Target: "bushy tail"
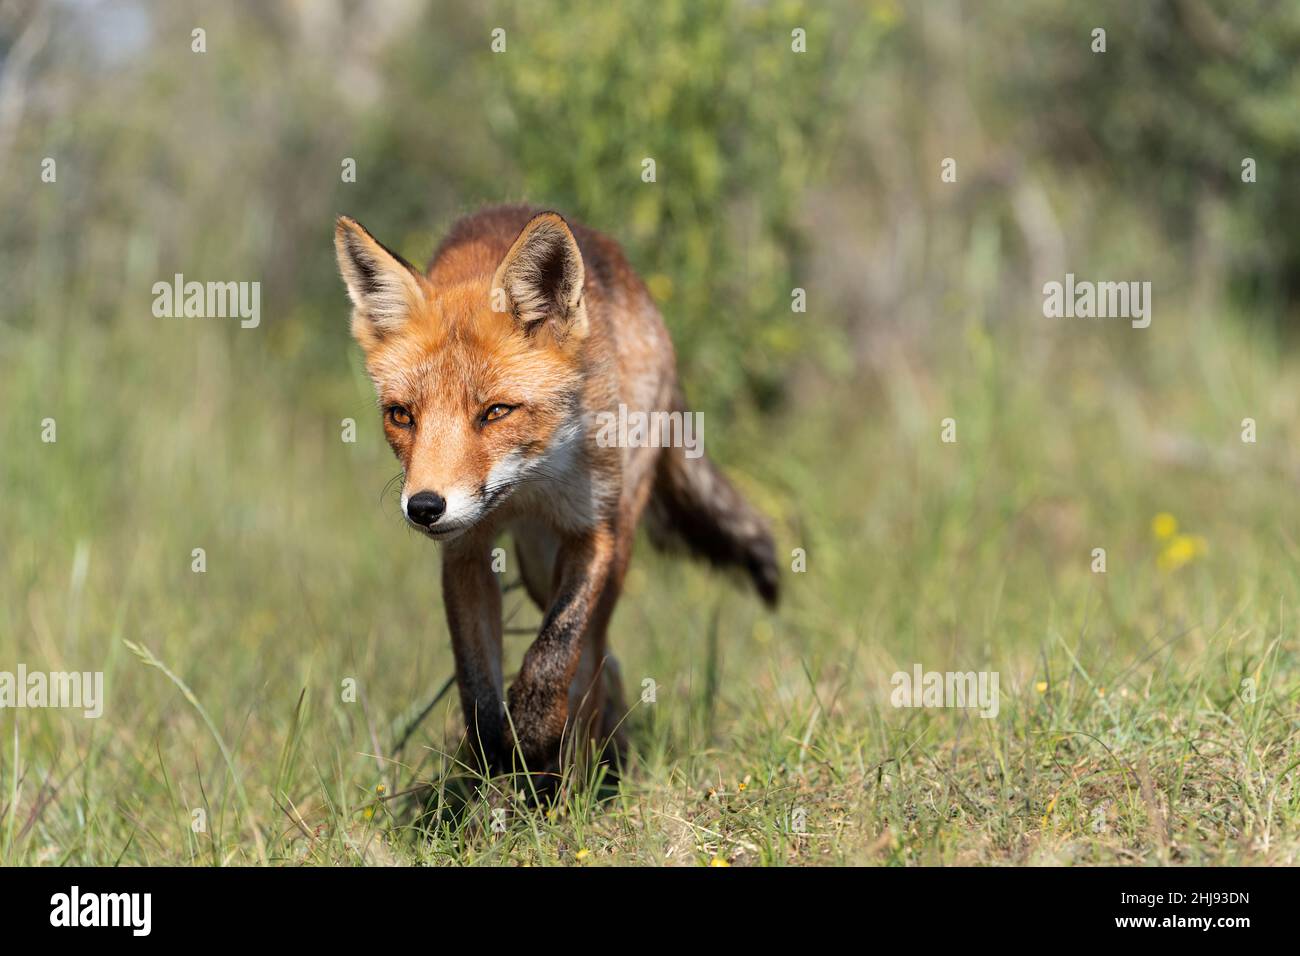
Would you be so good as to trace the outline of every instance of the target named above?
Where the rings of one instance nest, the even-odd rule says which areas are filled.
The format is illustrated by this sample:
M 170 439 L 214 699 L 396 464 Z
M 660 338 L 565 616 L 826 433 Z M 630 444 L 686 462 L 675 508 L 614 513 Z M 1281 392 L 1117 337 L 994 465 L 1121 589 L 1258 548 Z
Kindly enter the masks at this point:
M 683 542 L 693 554 L 721 567 L 737 567 L 747 572 L 755 588 L 768 606 L 774 607 L 778 599 L 778 577 L 773 538 L 766 518 L 749 504 L 707 456 L 688 458 L 683 448 L 669 447 L 662 452 L 647 513 L 650 538 L 657 548 Z

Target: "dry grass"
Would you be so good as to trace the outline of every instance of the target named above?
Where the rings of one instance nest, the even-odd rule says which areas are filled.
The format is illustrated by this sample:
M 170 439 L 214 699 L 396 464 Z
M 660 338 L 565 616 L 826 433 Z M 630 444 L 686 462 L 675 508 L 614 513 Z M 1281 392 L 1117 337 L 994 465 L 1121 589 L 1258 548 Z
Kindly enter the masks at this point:
M 1032 343 L 969 326 L 958 344 L 891 358 L 871 398 L 850 381 L 774 423 L 711 422 L 712 450 L 779 521 L 781 549 L 805 548 L 808 571 L 786 575 L 786 603 L 777 617 L 706 570 L 639 552 L 612 636 L 633 699 L 651 678 L 657 697 L 630 714 L 636 765 L 616 793 L 574 786 L 560 806 L 529 810 L 504 792 L 457 807 L 466 783 L 450 756 L 460 734 L 453 692 L 442 698 L 398 753 L 395 742 L 452 672 L 432 545 L 406 532 L 381 487 L 394 470 L 339 325 L 337 367 L 316 379 L 226 328 L 137 323 L 112 334 L 62 325 L 7 339 L 1 384 L 5 500 L 0 529 L 0 668 L 105 670 L 108 702 L 99 721 L 49 709 L 0 712 L 0 863 L 602 864 L 1295 863 L 1298 859 L 1296 606 L 1300 597 L 1294 499 L 1300 378 L 1264 343 L 1216 320 L 1169 319 L 1144 332 L 1059 325 Z M 998 671 L 1000 714 L 890 706 L 890 676 L 919 662 L 929 670 Z M 1151 517 L 1162 511 L 1205 540 L 1209 551 L 1177 569 L 1161 568 Z M 408 789 L 441 799 L 446 812 L 420 818 Z M 1240 418 L 1258 419 L 1259 443 L 1239 442 Z M 339 441 L 339 420 L 357 417 L 360 442 Z M 940 418 L 957 419 L 957 444 L 939 442 Z M 58 443 L 40 443 L 39 421 L 57 418 Z M 1107 574 L 1090 572 L 1092 548 L 1107 548 Z M 191 572 L 192 548 L 206 548 L 207 572 Z M 512 668 L 528 639 L 518 634 L 507 643 Z M 521 605 L 512 625 L 535 625 L 538 614 Z M 356 703 L 340 699 L 344 680 L 356 680 Z

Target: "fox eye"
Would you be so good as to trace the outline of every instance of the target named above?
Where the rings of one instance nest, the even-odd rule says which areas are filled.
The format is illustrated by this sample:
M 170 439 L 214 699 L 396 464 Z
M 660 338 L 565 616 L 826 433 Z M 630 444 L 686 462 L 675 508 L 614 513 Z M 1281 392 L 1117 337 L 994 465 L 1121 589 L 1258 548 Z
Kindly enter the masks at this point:
M 512 412 L 516 406 L 498 403 L 488 407 L 481 417 L 483 423 L 499 420 Z
M 413 424 L 413 418 L 407 409 L 398 405 L 388 407 L 388 416 L 395 426 L 405 428 L 410 428 Z

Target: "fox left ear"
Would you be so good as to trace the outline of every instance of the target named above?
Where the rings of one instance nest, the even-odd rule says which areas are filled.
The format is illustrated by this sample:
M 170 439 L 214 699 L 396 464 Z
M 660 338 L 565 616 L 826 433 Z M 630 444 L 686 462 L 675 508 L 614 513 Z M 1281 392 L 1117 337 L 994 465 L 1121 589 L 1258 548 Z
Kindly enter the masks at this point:
M 530 334 L 548 323 L 559 339 L 585 336 L 587 325 L 586 311 L 582 299 L 585 272 L 579 247 L 568 225 L 558 213 L 543 211 L 526 224 L 497 269 L 493 282 L 493 296 L 497 289 L 504 290 L 510 309 L 523 330 Z
M 338 265 L 354 307 L 352 326 L 353 335 L 364 347 L 368 347 L 386 334 L 400 329 L 424 295 L 420 278 L 412 265 L 379 242 L 359 222 L 342 215 L 336 223 L 335 242 Z

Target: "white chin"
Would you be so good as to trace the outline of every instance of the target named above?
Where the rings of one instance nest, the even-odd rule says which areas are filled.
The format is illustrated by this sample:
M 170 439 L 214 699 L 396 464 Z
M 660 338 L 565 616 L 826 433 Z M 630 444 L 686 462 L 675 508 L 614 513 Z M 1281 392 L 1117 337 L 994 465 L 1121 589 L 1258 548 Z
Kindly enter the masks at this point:
M 417 526 L 425 535 L 436 541 L 445 542 L 457 539 L 473 526 L 473 522 L 458 522 L 444 527 L 437 523 L 431 527 Z

